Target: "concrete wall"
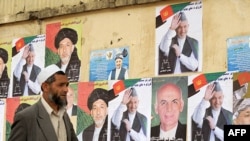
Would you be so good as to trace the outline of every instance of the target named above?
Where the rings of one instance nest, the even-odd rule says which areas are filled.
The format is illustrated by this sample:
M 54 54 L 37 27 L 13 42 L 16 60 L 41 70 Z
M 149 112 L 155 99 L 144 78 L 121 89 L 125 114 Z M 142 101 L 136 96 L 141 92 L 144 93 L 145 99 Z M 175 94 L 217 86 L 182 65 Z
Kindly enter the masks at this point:
M 30 36 L 45 33 L 45 24 L 57 22 L 63 19 L 72 18 L 82 19 L 83 23 L 82 48 L 83 57 L 82 58 L 82 81 L 89 81 L 89 57 L 91 50 L 101 49 L 124 46 L 130 46 L 131 56 L 129 73 L 131 78 L 150 77 L 154 77 L 155 71 L 154 67 L 155 65 L 155 7 L 170 4 L 184 2 L 187 0 L 147 1 L 123 1 L 119 0 L 115 1 L 109 0 L 108 2 L 102 1 L 95 1 L 89 3 L 96 3 L 86 8 L 86 3 L 83 3 L 86 9 L 77 11 L 74 15 L 68 13 L 75 13 L 71 11 L 67 13 L 63 14 L 64 10 L 59 7 L 63 3 L 58 4 L 56 9 L 62 13 L 60 14 L 47 13 L 42 17 L 27 18 L 26 20 L 17 20 L 9 14 L 3 15 L 1 19 L 0 32 L 0 38 L 12 38 Z M 204 73 L 225 71 L 227 70 L 227 60 L 226 40 L 230 37 L 244 35 L 249 35 L 250 31 L 249 25 L 250 21 L 250 0 L 203 0 L 203 63 L 202 70 Z M 4 17 L 9 17 L 9 22 L 3 22 Z M 80 1 L 72 0 L 71 6 L 72 6 Z M 42 8 L 40 6 L 38 13 L 43 11 L 43 9 L 49 5 Z M 122 38 L 122 40 L 117 41 L 118 38 Z M 54 0 L 54 6 L 56 6 L 56 2 Z M 30 13 L 25 11 L 24 13 Z

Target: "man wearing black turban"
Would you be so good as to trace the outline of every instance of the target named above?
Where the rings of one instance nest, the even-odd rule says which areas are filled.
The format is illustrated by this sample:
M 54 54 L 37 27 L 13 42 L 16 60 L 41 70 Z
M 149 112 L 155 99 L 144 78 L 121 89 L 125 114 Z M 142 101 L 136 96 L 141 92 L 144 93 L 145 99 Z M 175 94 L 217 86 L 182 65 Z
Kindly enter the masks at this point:
M 60 60 L 56 65 L 64 71 L 68 77 L 69 81 L 72 82 L 77 82 L 79 79 L 80 70 L 81 62 L 78 56 L 77 51 L 76 44 L 78 40 L 78 36 L 76 31 L 74 29 L 68 28 L 64 28 L 60 29 L 55 38 L 55 40 L 54 44 L 57 49 L 57 52 L 60 58 Z
M 7 64 L 8 58 L 8 53 L 5 49 L 1 48 L 0 49 L 0 98 L 6 98 L 8 94 L 8 91 L 10 80 L 8 76 L 6 62 Z
M 107 123 L 108 107 L 108 103 L 110 99 L 111 101 L 112 95 L 106 90 L 101 88 L 97 88 L 93 90 L 89 96 L 88 99 L 87 105 L 89 109 L 94 122 L 94 123 L 89 126 L 83 131 L 82 138 L 83 141 L 87 140 L 92 141 L 96 140 L 101 141 L 106 141 L 107 139 L 106 133 L 107 127 Z

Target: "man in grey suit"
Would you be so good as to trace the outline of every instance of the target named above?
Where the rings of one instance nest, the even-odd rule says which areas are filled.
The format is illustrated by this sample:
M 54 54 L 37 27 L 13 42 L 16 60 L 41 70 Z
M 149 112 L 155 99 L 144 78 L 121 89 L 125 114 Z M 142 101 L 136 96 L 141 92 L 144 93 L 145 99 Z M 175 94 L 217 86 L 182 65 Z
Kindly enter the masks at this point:
M 11 127 L 11 131 L 10 136 L 8 141 L 78 141 L 72 124 L 66 111 L 67 100 L 66 99 L 69 84 L 68 79 L 64 72 L 59 69 L 56 65 L 50 65 L 41 71 L 38 76 L 38 81 L 41 86 L 43 93 L 40 100 L 32 106 L 28 107 L 21 111 L 15 114 L 14 121 Z

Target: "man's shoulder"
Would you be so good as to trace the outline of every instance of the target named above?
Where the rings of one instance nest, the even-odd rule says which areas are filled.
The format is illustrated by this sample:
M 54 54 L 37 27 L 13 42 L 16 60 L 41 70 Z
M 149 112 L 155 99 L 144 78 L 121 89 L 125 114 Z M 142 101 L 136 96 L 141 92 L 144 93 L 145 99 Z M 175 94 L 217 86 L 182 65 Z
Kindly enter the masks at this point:
M 186 39 L 189 41 L 193 42 L 198 43 L 198 40 L 192 37 L 188 36 L 186 36 Z
M 89 126 L 85 129 L 84 130 L 82 133 L 82 139 L 85 140 L 87 139 L 92 140 L 94 132 L 94 127 L 91 125 Z
M 159 130 L 160 128 L 160 124 L 152 127 L 151 126 L 151 131 L 154 130 Z
M 233 116 L 233 113 L 230 111 L 222 107 L 221 110 L 224 114 L 226 114 L 230 116 Z
M 141 113 L 137 111 L 137 114 L 140 118 L 147 119 L 147 117 Z
M 90 125 L 86 128 L 84 129 L 82 134 L 83 138 L 87 138 L 92 137 L 92 136 L 94 132 L 95 126 L 96 125 L 92 124 Z
M 181 123 L 179 120 L 178 124 L 178 128 L 185 129 L 186 131 L 186 126 L 187 126 L 185 123 Z
M 94 131 L 95 127 L 94 123 L 90 125 L 84 129 L 83 133 L 89 132 L 90 131 Z
M 156 125 L 156 126 L 151 127 L 151 137 L 159 137 L 160 131 L 160 125 Z

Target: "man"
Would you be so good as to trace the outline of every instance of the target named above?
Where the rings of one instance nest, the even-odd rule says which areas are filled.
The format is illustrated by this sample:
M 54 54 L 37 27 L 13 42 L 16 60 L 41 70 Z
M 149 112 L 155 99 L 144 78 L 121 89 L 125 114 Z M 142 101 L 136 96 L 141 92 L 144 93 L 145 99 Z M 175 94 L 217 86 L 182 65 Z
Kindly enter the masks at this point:
M 67 99 L 67 112 L 69 116 L 76 116 L 77 114 L 77 105 L 74 104 L 74 98 L 75 94 L 73 88 L 69 86 L 68 88 Z
M 165 35 L 164 35 L 162 40 L 159 46 L 159 73 L 161 73 L 161 71 L 168 73 L 177 73 L 188 72 L 197 71 L 198 69 L 198 42 L 196 39 L 192 38 L 187 35 L 189 26 L 189 24 L 184 12 L 178 12 L 173 18 L 169 29 Z M 164 67 L 164 63 L 168 64 Z M 165 69 L 169 69 L 170 70 L 165 70 Z
M 182 91 L 180 87 L 173 83 L 165 83 L 157 90 L 156 95 L 155 110 L 156 114 L 158 114 L 160 119 L 160 123 L 158 126 L 152 127 L 151 128 L 151 140 L 155 139 L 166 140 L 172 140 L 181 139 L 184 141 L 186 141 L 186 124 L 182 124 L 179 120 L 180 113 L 183 111 L 184 107 L 184 101 L 182 95 Z
M 120 105 L 119 106 L 116 110 L 113 117 L 112 118 L 112 122 L 119 131 L 120 139 L 122 141 L 146 141 L 147 133 L 147 117 L 137 111 L 138 105 L 139 105 L 139 101 L 137 93 L 134 87 L 131 88 L 126 90 Z
M 14 71 L 14 81 L 16 81 L 17 80 L 20 86 L 21 91 L 21 95 L 14 95 L 13 93 L 13 96 L 26 96 L 39 94 L 40 90 L 41 92 L 40 86 L 37 80 L 37 75 L 41 72 L 41 68 L 38 66 L 34 64 L 35 58 L 36 56 L 34 48 L 32 44 L 30 43 L 25 46 L 24 49 L 22 56 Z M 15 86 L 14 84 L 14 90 L 15 88 L 16 84 Z
M 55 38 L 55 42 L 54 42 L 56 49 L 57 47 L 57 52 L 60 58 L 60 60 L 56 65 L 64 71 L 68 77 L 69 81 L 72 82 L 77 82 L 79 79 L 81 62 L 78 56 L 77 51 L 76 44 L 78 40 L 78 36 L 76 31 L 74 29 L 68 28 L 62 28 L 57 34 Z
M 125 48 L 122 53 L 118 53 L 115 58 L 115 69 L 113 69 L 110 73 L 108 77 L 108 80 L 123 80 L 128 79 L 128 74 L 127 69 L 126 69 L 122 67 L 123 63 L 123 58 L 127 56 L 127 51 Z
M 8 61 L 8 53 L 4 48 L 0 48 L 0 98 L 7 98 L 8 94 L 10 80 L 8 74 L 7 67 L 6 65 Z
M 42 94 L 41 99 L 35 104 L 28 107 L 17 113 L 14 118 L 14 123 L 12 124 L 10 136 L 8 141 L 36 141 L 40 140 L 47 141 L 78 141 L 72 124 L 66 111 L 67 100 L 66 99 L 68 88 L 69 83 L 67 77 L 64 72 L 63 72 L 55 65 L 50 65 L 41 71 L 38 76 L 38 81 L 41 86 Z
M 215 82 L 208 85 L 205 91 L 205 94 L 202 100 L 196 108 L 192 116 L 192 120 L 196 125 L 203 135 L 204 141 L 224 141 L 224 125 L 232 124 L 232 112 L 229 111 L 223 108 L 222 106 L 224 98 L 224 95 L 219 83 L 220 82 Z
M 109 92 L 106 90 L 101 88 L 97 88 L 93 90 L 89 96 L 88 99 L 87 105 L 90 111 L 90 113 L 94 121 L 94 123 L 92 124 L 83 131 L 82 138 L 83 141 L 106 141 L 107 139 L 107 124 L 108 106 L 108 102 L 110 99 L 111 98 Z

